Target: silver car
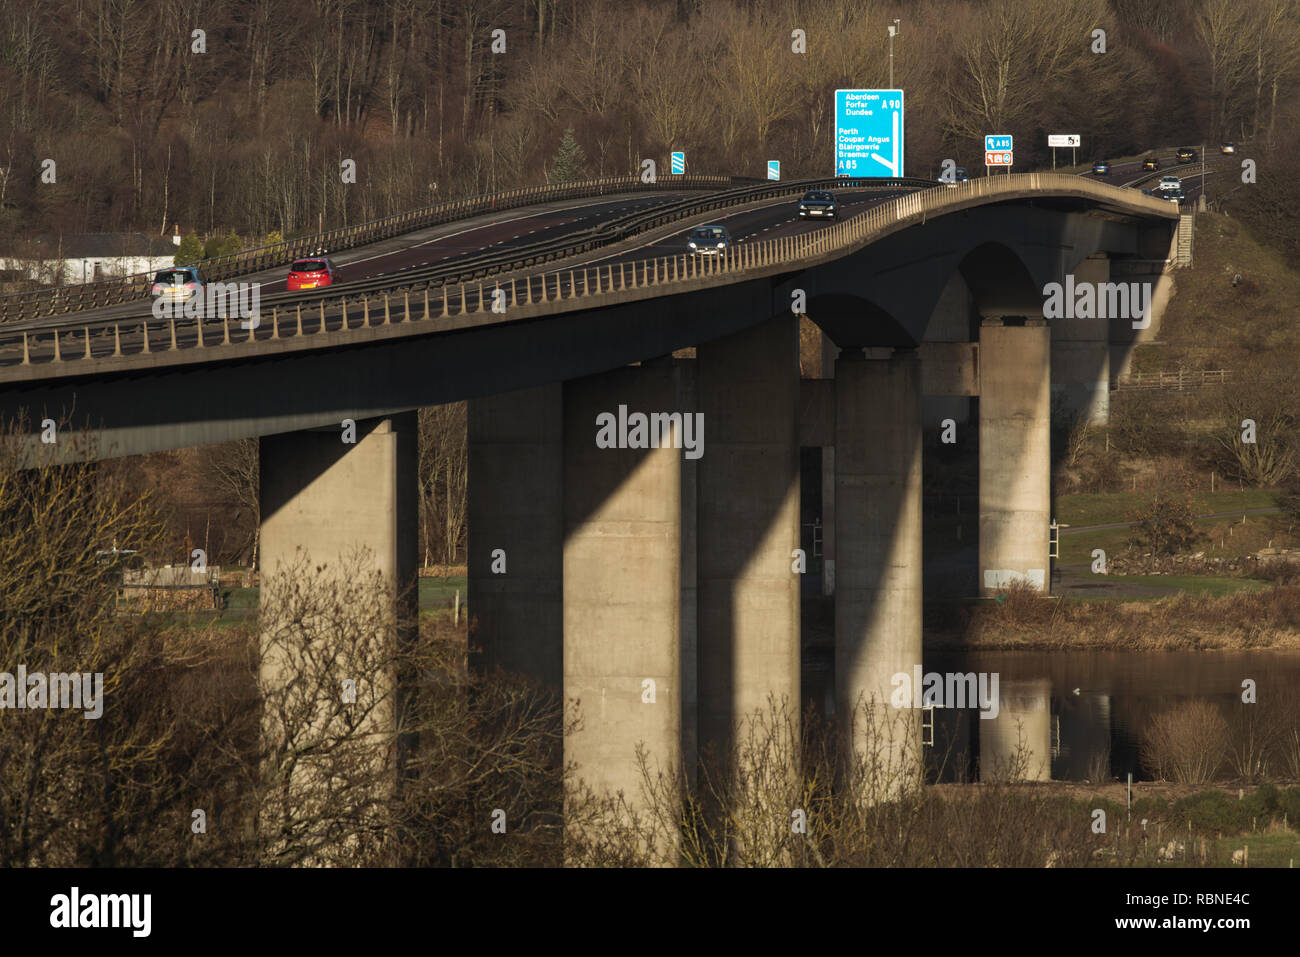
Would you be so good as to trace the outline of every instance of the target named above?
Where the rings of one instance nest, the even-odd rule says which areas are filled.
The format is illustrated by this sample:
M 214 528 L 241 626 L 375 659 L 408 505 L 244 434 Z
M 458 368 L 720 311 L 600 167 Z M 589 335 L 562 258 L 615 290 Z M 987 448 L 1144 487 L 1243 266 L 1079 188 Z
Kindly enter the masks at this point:
M 155 275 L 151 289 L 154 298 L 172 302 L 185 303 L 196 296 L 201 300 L 204 294 L 205 284 L 198 269 L 194 267 L 174 267 L 158 271 Z

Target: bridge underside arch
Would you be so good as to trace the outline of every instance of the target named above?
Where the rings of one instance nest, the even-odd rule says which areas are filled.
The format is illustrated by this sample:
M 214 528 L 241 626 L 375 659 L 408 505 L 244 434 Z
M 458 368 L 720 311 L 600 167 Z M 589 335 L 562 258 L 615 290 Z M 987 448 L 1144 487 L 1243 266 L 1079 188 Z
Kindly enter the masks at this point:
M 961 211 L 900 231 L 843 258 L 817 266 L 791 277 L 790 285 L 804 288 L 809 298 L 809 315 L 841 347 L 920 345 L 942 294 L 955 272 L 960 272 L 971 290 L 981 316 L 1042 316 L 1042 288 L 1050 282 L 1059 282 L 1083 260 L 1102 251 L 1112 256 L 1137 256 L 1142 246 L 1142 229 L 1127 221 L 1041 207 L 1006 204 Z M 848 310 L 860 302 L 865 310 L 855 319 Z M 825 303 L 829 313 L 826 320 L 813 309 Z

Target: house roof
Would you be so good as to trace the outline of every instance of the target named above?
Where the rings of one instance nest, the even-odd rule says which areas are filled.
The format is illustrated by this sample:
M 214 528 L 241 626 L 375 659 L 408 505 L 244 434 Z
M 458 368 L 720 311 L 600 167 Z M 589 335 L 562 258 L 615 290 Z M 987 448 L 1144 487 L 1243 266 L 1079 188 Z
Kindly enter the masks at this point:
M 86 258 L 105 258 L 149 256 L 154 257 L 174 256 L 177 248 L 170 239 L 165 237 L 150 237 L 138 232 L 129 233 L 45 234 L 37 237 L 34 244 L 45 249 L 50 257 L 67 259 Z

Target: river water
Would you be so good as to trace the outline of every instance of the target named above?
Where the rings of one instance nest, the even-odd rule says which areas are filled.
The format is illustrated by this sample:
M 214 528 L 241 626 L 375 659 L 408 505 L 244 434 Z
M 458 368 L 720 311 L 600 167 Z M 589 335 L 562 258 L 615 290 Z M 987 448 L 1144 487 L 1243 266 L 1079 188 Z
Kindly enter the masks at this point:
M 1140 746 L 1153 716 L 1195 699 L 1213 703 L 1231 723 L 1246 707 L 1266 708 L 1272 723 L 1283 722 L 1293 731 L 1300 709 L 1300 652 L 1282 651 L 1103 652 L 1089 651 L 943 651 L 925 654 L 924 672 L 997 674 L 999 679 L 999 712 L 996 718 L 979 719 L 979 710 L 952 708 L 934 711 L 934 751 L 949 754 L 943 779 L 980 780 L 980 767 L 995 768 L 999 762 L 1010 763 L 1010 753 L 1020 751 L 1023 776 L 1043 780 L 1090 781 L 1152 778 L 1140 759 Z M 805 696 L 829 716 L 833 706 L 833 665 L 825 653 L 805 659 Z M 1242 704 L 1243 681 L 1255 682 L 1257 704 Z M 985 770 L 984 780 L 997 775 Z

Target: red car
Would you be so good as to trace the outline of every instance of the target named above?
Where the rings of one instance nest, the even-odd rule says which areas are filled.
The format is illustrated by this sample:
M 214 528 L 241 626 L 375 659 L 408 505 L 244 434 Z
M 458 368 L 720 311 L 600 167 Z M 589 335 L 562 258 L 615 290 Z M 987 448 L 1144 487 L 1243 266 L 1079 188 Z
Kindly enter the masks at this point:
M 287 287 L 289 291 L 315 288 L 330 285 L 336 280 L 337 274 L 331 262 L 325 258 L 309 258 L 293 261 L 287 280 Z

